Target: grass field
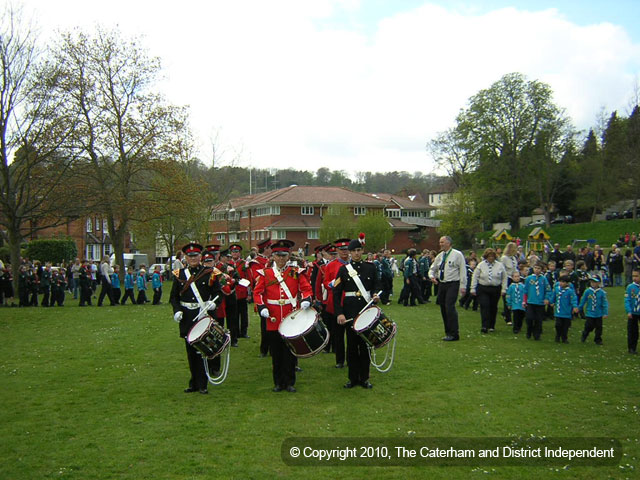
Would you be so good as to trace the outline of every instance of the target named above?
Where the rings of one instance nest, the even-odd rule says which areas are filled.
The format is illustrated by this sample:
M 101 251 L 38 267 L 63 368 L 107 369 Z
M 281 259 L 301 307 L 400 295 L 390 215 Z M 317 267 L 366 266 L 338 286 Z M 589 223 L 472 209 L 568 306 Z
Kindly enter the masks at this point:
M 345 390 L 346 370 L 335 369 L 333 355 L 322 354 L 301 361 L 296 393 L 272 393 L 270 358 L 258 358 L 258 320 L 252 316 L 249 339 L 240 339 L 240 348 L 232 349 L 228 381 L 218 387 L 209 386 L 209 396 L 182 393 L 189 378 L 184 349 L 168 305 L 77 308 L 71 299 L 64 308 L 0 309 L 0 405 L 0 479 L 250 479 L 281 478 L 286 479 L 539 478 L 578 479 L 638 478 L 640 451 L 640 357 L 627 354 L 623 288 L 609 288 L 611 315 L 605 322 L 603 347 L 578 341 L 583 321 L 574 322 L 568 346 L 554 343 L 553 324 L 545 321 L 542 341 L 536 342 L 511 334 L 500 318 L 496 333 L 481 336 L 479 314 L 469 311 L 460 312 L 461 342 L 442 343 L 443 329 L 438 307 L 434 303 L 409 309 L 395 304 L 384 309 L 399 327 L 395 366 L 385 375 L 372 370 L 373 390 Z M 467 466 L 463 467 L 297 467 L 284 464 L 280 448 L 287 437 L 476 437 L 561 437 L 612 437 L 620 440 L 625 451 L 620 465 L 605 467 L 530 466 L 526 467 Z M 170 288 L 165 284 L 165 301 Z

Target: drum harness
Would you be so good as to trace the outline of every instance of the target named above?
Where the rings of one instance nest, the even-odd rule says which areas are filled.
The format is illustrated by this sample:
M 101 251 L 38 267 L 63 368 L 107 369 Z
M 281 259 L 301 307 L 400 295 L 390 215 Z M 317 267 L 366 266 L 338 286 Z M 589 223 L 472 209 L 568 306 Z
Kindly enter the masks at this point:
M 225 381 L 228 373 L 230 354 L 230 349 L 227 345 L 226 352 L 221 353 L 222 359 L 222 369 L 220 375 L 212 378 L 209 371 L 208 359 L 202 356 L 206 375 L 209 382 L 213 385 L 220 385 Z M 194 324 L 203 318 L 208 315 L 208 311 L 216 306 L 216 302 L 220 296 L 217 296 L 210 301 L 204 302 L 196 286 L 195 281 L 193 281 L 189 284 L 191 289 L 198 302 L 200 310 L 198 315 L 193 322 Z M 191 276 L 188 267 L 185 271 L 185 276 L 188 282 Z M 229 334 L 226 331 L 225 334 Z

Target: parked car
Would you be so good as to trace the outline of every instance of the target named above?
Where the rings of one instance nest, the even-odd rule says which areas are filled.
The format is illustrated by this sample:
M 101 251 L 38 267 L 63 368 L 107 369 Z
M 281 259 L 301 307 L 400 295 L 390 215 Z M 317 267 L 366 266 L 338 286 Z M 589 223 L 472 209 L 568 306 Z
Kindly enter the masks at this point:
M 611 212 L 606 215 L 606 220 L 613 220 L 617 219 L 622 218 L 619 212 Z
M 541 226 L 546 224 L 544 223 L 546 223 L 544 219 L 541 219 L 530 222 L 525 226 Z
M 551 221 L 550 223 L 553 224 L 557 224 L 571 223 L 575 222 L 573 216 L 569 215 L 564 215 L 566 216 L 559 216 Z
M 630 219 L 633 218 L 633 210 L 631 209 L 627 209 L 629 210 L 625 210 L 622 214 L 622 218 Z

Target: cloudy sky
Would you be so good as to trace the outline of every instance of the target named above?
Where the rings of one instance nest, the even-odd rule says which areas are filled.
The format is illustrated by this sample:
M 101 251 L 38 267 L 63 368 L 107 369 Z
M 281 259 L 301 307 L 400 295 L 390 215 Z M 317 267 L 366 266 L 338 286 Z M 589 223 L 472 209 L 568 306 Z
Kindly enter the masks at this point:
M 564 107 L 578 129 L 593 127 L 600 110 L 626 113 L 640 79 L 640 2 L 636 0 L 568 1 L 468 0 L 464 1 L 372 0 L 223 0 L 149 1 L 23 0 L 24 13 L 34 16 L 43 42 L 57 31 L 78 27 L 88 32 L 98 24 L 119 28 L 126 36 L 141 35 L 151 54 L 162 58 L 164 79 L 159 86 L 171 102 L 191 107 L 193 129 L 199 141 L 201 159 L 210 164 L 213 141 L 224 154 L 221 160 L 247 166 L 315 170 L 320 167 L 350 171 L 432 171 L 434 167 L 424 145 L 438 133 L 454 125 L 456 113 L 467 105 L 468 98 L 514 70 L 552 85 L 557 105 Z

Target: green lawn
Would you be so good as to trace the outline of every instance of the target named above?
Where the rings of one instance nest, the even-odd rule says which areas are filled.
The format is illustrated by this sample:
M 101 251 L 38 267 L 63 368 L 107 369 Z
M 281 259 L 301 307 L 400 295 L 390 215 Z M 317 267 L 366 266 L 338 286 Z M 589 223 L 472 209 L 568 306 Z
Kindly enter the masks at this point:
M 497 332 L 482 336 L 477 312 L 461 311 L 461 342 L 442 343 L 443 329 L 438 307 L 433 304 L 411 308 L 394 305 L 384 309 L 399 327 L 396 361 L 389 374 L 372 373 L 373 390 L 345 390 L 346 370 L 335 370 L 333 355 L 322 354 L 299 362 L 305 371 L 298 375 L 298 393 L 272 393 L 270 358 L 258 358 L 258 319 L 252 315 L 249 340 L 240 339 L 240 348 L 232 349 L 229 377 L 222 386 L 209 388 L 209 396 L 182 393 L 189 377 L 184 348 L 168 305 L 77 308 L 71 299 L 64 308 L 0 309 L 0 405 L 0 479 L 117 479 L 390 478 L 558 478 L 563 479 L 638 478 L 640 450 L 639 438 L 640 358 L 626 353 L 626 321 L 622 306 L 623 288 L 610 288 L 611 317 L 605 321 L 604 347 L 578 341 L 582 321 L 574 322 L 569 345 L 554 344 L 553 323 L 545 322 L 542 342 L 527 341 L 523 335 L 514 336 L 499 318 Z M 618 467 L 363 467 L 349 466 L 320 468 L 287 466 L 281 458 L 281 446 L 287 437 L 477 437 L 614 437 L 621 441 L 626 454 Z M 171 285 L 165 284 L 165 301 Z
M 552 243 L 559 243 L 564 251 L 566 245 L 571 244 L 575 239 L 584 240 L 593 239 L 605 249 L 609 249 L 613 243 L 617 242 L 620 235 L 627 232 L 631 235 L 632 232 L 640 233 L 640 220 L 624 219 L 619 220 L 603 221 L 588 223 L 565 224 L 551 225 L 548 229 L 543 226 L 542 228 L 550 235 Z M 511 235 L 525 240 L 534 227 L 523 227 L 522 229 L 514 231 L 509 231 Z M 489 239 L 494 232 L 485 232 L 477 237 L 482 238 Z M 585 245 L 582 242 L 580 246 Z

